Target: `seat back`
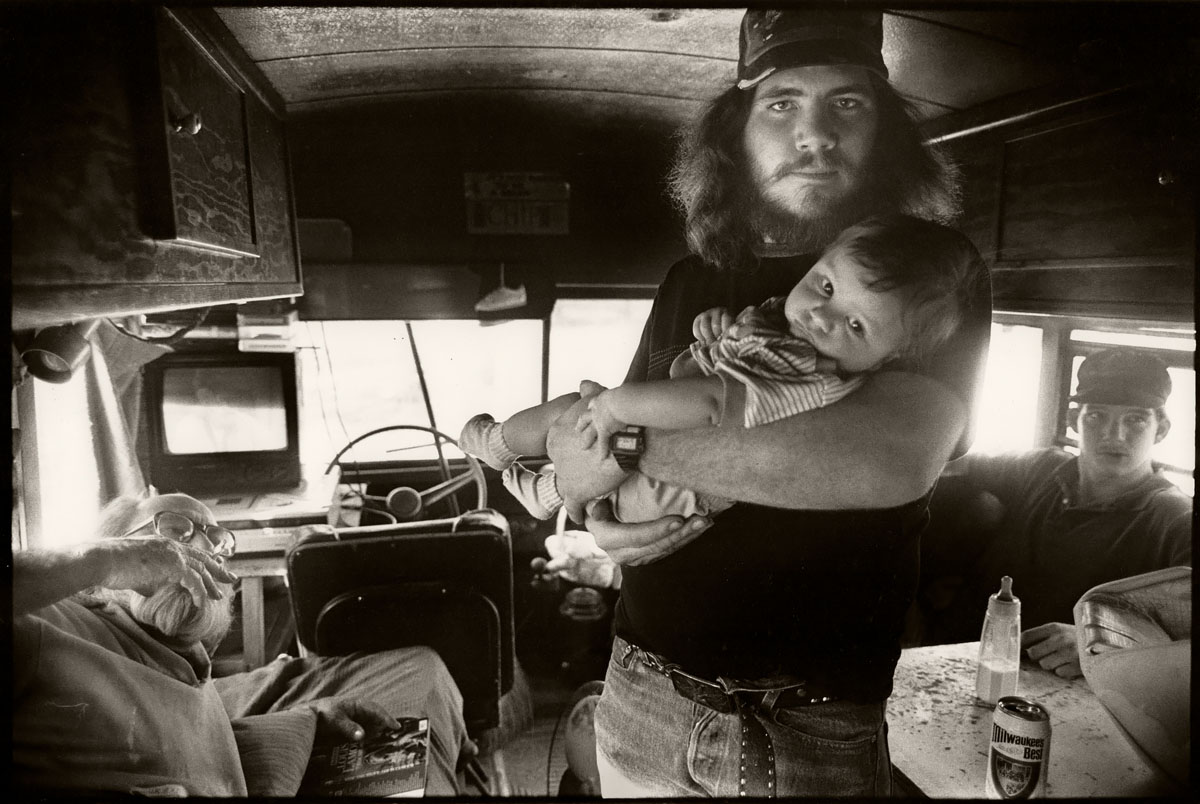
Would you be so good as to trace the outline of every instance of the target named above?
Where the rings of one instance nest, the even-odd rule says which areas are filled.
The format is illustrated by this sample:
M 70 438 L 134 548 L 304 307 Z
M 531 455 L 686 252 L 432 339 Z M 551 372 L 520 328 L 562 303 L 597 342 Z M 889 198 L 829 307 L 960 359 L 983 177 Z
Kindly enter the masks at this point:
M 464 696 L 464 716 L 472 734 L 499 725 L 499 698 L 513 686 L 514 639 L 511 542 L 506 519 L 492 510 L 479 510 L 453 518 L 343 529 L 315 526 L 300 534 L 285 556 L 298 641 L 317 655 L 342 655 L 357 651 L 378 651 L 414 645 L 427 645 L 439 653 Z

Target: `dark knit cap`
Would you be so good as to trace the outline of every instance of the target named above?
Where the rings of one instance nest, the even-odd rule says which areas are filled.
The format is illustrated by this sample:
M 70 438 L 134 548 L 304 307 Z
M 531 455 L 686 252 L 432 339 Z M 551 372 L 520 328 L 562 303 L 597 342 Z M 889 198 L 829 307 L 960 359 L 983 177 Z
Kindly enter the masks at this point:
M 1172 383 L 1165 363 L 1152 354 L 1126 349 L 1107 349 L 1088 356 L 1080 365 L 1076 392 L 1071 398 L 1071 402 L 1122 405 L 1147 408 L 1162 407 L 1171 393 Z
M 855 65 L 864 67 L 887 79 L 888 71 L 882 57 L 882 11 L 816 8 L 812 9 L 774 10 L 749 9 L 741 22 L 738 73 L 738 85 L 742 90 L 751 88 L 776 70 L 812 65 Z

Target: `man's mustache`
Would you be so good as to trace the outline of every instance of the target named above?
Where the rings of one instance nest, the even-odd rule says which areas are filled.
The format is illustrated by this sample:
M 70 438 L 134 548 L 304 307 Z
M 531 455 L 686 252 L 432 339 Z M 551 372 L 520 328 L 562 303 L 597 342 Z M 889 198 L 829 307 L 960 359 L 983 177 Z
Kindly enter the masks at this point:
M 776 180 L 797 172 L 828 171 L 842 170 L 845 166 L 845 161 L 841 155 L 834 151 L 819 155 L 810 151 L 803 151 L 795 158 L 777 167 L 772 174 L 772 179 Z

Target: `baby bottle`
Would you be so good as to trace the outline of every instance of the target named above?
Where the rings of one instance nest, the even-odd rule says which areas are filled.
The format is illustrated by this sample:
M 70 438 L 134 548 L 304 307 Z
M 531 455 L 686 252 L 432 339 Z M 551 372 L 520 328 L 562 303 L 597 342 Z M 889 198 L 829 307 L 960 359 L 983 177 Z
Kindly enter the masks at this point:
M 990 597 L 980 639 L 976 688 L 976 696 L 987 704 L 995 704 L 1000 697 L 1014 695 L 1017 689 L 1020 655 L 1020 601 L 1012 593 L 1012 579 L 1008 575 L 1001 578 L 1001 589 Z

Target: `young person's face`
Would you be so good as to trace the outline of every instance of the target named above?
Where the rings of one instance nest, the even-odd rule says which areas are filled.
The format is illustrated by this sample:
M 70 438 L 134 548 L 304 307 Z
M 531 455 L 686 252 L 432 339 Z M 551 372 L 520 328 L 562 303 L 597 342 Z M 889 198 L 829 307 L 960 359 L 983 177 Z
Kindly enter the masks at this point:
M 1169 420 L 1159 417 L 1154 409 L 1129 406 L 1092 403 L 1084 403 L 1079 410 L 1077 428 L 1080 435 L 1080 461 L 1087 471 L 1102 477 L 1136 479 L 1153 471 L 1151 457 L 1152 447 L 1164 438 L 1169 430 Z
M 851 201 L 863 187 L 877 131 L 879 114 L 875 92 L 866 69 L 853 66 L 802 66 L 775 72 L 757 85 L 743 134 L 743 143 L 753 183 L 765 203 L 776 212 L 808 220 L 822 219 Z
M 792 334 L 809 341 L 819 353 L 834 360 L 841 372 L 857 372 L 873 370 L 900 353 L 906 338 L 903 294 L 895 290 L 881 292 L 867 287 L 875 277 L 856 260 L 849 256 L 844 246 L 836 245 L 827 251 L 792 290 L 786 300 L 784 311 Z

